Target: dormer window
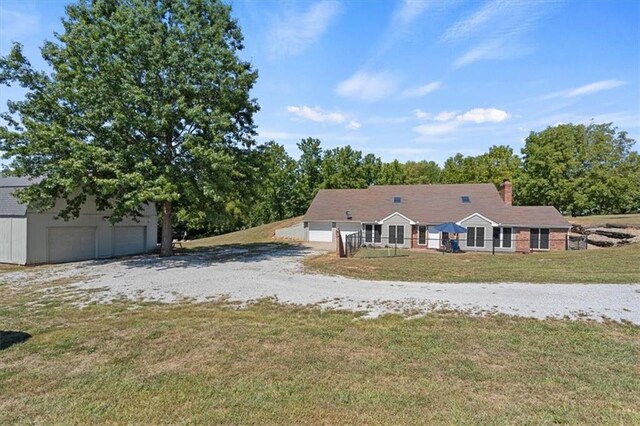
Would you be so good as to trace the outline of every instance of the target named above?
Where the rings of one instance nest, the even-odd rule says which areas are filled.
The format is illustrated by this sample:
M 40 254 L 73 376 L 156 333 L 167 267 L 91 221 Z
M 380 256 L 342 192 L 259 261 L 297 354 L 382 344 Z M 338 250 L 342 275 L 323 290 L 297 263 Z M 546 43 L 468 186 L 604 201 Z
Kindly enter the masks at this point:
M 471 201 L 470 202 L 470 197 L 465 195 L 466 196 L 461 196 L 461 199 L 462 203 L 470 203 Z
M 396 196 L 393 198 L 393 202 L 396 203 L 401 203 L 401 198 L 400 196 Z

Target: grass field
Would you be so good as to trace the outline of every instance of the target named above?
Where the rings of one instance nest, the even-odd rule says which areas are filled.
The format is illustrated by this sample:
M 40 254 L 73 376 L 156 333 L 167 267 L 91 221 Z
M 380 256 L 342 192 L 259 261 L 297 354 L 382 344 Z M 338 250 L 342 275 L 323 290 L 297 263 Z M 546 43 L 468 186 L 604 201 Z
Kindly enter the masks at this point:
M 236 244 L 246 244 L 268 242 L 272 242 L 276 229 L 290 226 L 300 222 L 302 217 L 296 217 L 268 224 L 262 225 L 244 230 L 221 235 L 190 241 L 183 245 L 187 248 L 208 247 L 217 245 Z
M 442 255 L 436 252 L 427 252 L 403 250 L 398 257 L 385 257 L 387 253 L 385 249 L 363 249 L 350 259 L 338 258 L 333 254 L 305 258 L 305 267 L 310 272 L 342 275 L 357 278 L 380 280 L 433 282 L 522 282 L 545 283 L 640 283 L 640 244 L 596 250 L 568 251 L 526 254 L 509 254 L 471 253 Z M 383 257 L 371 257 L 377 255 Z
M 279 305 L 265 300 L 242 311 L 220 303 L 170 305 L 118 303 L 77 308 L 60 297 L 65 285 L 43 297 L 43 286 L 26 285 L 15 288 L 0 285 L 0 323 L 3 329 L 31 333 L 31 339 L 0 351 L 0 424 L 176 423 L 277 424 L 285 423 L 364 424 L 486 423 L 497 424 L 638 424 L 640 420 L 640 328 L 626 324 L 527 320 L 500 316 L 481 318 L 442 313 L 411 320 L 392 315 L 373 320 L 357 320 L 357 314 Z
M 573 217 L 567 216 L 566 219 L 571 223 L 576 223 L 584 225 L 602 225 L 608 223 L 617 224 L 640 225 L 640 214 L 628 214 L 624 215 L 599 215 L 587 216 Z

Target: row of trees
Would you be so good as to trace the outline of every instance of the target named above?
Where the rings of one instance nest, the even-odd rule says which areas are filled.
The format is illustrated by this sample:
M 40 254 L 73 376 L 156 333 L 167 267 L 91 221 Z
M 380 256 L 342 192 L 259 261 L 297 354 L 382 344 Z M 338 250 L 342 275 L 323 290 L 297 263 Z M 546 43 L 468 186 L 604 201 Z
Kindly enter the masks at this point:
M 432 161 L 384 162 L 373 154 L 365 154 L 348 146 L 323 150 L 319 139 L 308 138 L 297 144 L 301 156 L 297 162 L 277 143 L 271 141 L 260 148 L 263 159 L 261 177 L 257 183 L 262 189 L 247 218 L 250 224 L 265 223 L 303 214 L 319 189 L 346 188 L 365 188 L 372 185 L 426 184 L 445 183 L 494 183 L 497 187 L 505 178 L 514 182 L 514 203 L 518 205 L 552 205 L 563 212 L 575 215 L 636 212 L 640 209 L 640 159 L 637 152 L 630 150 L 635 142 L 610 124 L 583 125 L 565 124 L 530 133 L 519 157 L 510 146 L 492 146 L 487 153 L 476 156 L 465 156 L 458 154 L 446 160 L 443 167 Z

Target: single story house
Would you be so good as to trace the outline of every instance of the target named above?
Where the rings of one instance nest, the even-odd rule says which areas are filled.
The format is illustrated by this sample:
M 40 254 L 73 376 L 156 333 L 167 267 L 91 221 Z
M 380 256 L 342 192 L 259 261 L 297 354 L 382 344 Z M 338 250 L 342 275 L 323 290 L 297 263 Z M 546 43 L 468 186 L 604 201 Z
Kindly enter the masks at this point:
M 55 218 L 63 206 L 63 200 L 50 211 L 39 212 L 18 201 L 13 194 L 14 190 L 31 185 L 29 179 L 10 177 L 0 177 L 0 263 L 27 264 L 56 263 L 130 255 L 152 251 L 156 248 L 157 238 L 157 215 L 155 205 L 146 205 L 137 221 L 128 218 L 113 226 L 109 221 L 110 211 L 98 211 L 94 202 L 90 198 L 82 207 L 79 217 L 68 221 Z
M 458 238 L 460 248 L 465 251 L 484 251 L 519 252 L 565 250 L 571 224 L 552 206 L 512 206 L 512 182 L 505 181 L 498 191 L 493 184 L 452 184 L 372 186 L 366 189 L 342 189 L 320 190 L 312 202 L 303 219 L 304 239 L 310 241 L 335 242 L 336 229 L 340 230 L 341 236 L 362 231 L 365 245 L 384 246 L 395 246 L 405 248 L 440 248 L 445 239 Z M 446 222 L 454 222 L 468 229 L 466 234 L 450 235 L 433 231 L 434 226 Z

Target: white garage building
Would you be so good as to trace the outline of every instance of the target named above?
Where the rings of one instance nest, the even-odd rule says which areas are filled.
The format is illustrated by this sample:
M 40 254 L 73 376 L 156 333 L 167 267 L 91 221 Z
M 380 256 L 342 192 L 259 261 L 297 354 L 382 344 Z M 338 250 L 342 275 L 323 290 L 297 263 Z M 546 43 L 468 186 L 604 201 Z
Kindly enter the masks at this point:
M 29 180 L 22 178 L 0 177 L 0 263 L 28 264 L 57 263 L 130 255 L 152 251 L 156 248 L 157 238 L 157 216 L 155 205 L 151 204 L 146 206 L 137 221 L 127 218 L 113 227 L 109 221 L 110 211 L 98 211 L 94 202 L 90 197 L 82 208 L 78 218 L 67 221 L 55 218 L 63 206 L 63 202 L 48 211 L 38 212 L 19 202 L 12 194 L 18 188 L 29 186 Z

